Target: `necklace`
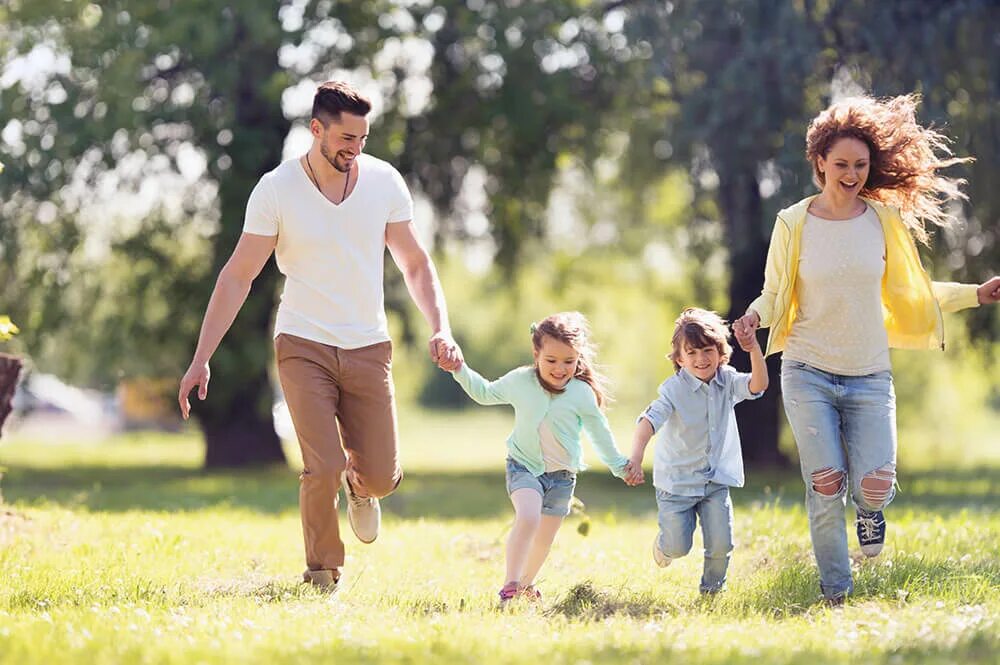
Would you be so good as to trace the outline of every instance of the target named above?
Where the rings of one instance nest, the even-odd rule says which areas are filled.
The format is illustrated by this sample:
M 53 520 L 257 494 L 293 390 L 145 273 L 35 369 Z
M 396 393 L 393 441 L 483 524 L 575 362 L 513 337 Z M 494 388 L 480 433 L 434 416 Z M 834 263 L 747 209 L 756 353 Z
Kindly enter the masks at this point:
M 308 167 L 311 175 L 311 180 L 322 195 L 323 193 L 310 161 L 308 151 L 305 156 Z M 341 201 L 338 203 L 342 204 L 346 198 L 350 177 L 351 170 L 350 167 L 346 174 L 344 188 Z

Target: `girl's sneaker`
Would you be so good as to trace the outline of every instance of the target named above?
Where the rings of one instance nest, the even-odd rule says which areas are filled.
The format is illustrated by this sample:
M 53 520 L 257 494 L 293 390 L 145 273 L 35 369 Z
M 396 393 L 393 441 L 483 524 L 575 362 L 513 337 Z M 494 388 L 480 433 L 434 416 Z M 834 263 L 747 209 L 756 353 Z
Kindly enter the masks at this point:
M 537 590 L 533 584 L 523 587 L 518 593 L 519 596 L 533 602 L 541 602 L 541 593 Z
M 856 524 L 857 534 L 862 552 L 868 557 L 875 557 L 882 551 L 886 533 L 886 522 L 882 511 L 869 512 L 857 507 L 856 514 Z
M 509 602 L 519 595 L 519 588 L 517 582 L 507 582 L 502 588 L 499 593 L 500 605 L 501 609 L 505 608 Z

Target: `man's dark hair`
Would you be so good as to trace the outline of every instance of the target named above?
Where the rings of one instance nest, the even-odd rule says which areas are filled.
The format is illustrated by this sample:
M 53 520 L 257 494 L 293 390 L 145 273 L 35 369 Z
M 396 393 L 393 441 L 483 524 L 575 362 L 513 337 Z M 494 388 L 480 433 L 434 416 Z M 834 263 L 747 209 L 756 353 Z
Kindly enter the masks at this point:
M 371 104 L 370 100 L 344 82 L 336 81 L 327 81 L 319 86 L 314 98 L 311 117 L 319 120 L 325 127 L 332 121 L 339 121 L 342 111 L 363 117 L 371 111 Z

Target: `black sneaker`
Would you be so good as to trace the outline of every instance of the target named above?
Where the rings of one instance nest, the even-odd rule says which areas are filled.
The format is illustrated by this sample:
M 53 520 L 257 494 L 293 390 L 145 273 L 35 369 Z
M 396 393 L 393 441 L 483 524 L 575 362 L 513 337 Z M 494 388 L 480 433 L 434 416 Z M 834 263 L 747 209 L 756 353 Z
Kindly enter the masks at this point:
M 856 527 L 859 544 L 864 555 L 868 557 L 875 557 L 882 551 L 885 540 L 886 530 L 886 522 L 882 510 L 869 512 L 861 508 L 856 509 Z

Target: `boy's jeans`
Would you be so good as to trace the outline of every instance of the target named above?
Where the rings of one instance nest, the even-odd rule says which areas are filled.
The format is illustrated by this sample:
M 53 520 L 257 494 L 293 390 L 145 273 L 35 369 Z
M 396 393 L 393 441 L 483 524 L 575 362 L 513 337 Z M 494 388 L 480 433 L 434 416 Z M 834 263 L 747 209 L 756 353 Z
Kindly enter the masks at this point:
M 728 485 L 707 482 L 704 496 L 680 496 L 656 489 L 658 512 L 659 534 L 657 544 L 663 554 L 671 558 L 680 558 L 690 551 L 697 518 L 701 522 L 705 553 L 703 576 L 700 585 L 701 592 L 712 593 L 719 591 L 724 585 L 733 542 L 732 530 L 733 514 Z
M 863 376 L 846 376 L 829 373 L 796 361 L 782 361 L 781 379 L 784 407 L 797 444 L 803 478 L 806 484 L 806 501 L 812 541 L 819 572 L 822 592 L 829 599 L 853 592 L 844 513 L 848 486 L 855 504 L 869 511 L 880 510 L 892 500 L 894 491 L 890 491 L 882 505 L 869 505 L 862 496 L 861 481 L 864 475 L 896 462 L 895 396 L 891 372 L 885 371 Z M 819 493 L 813 488 L 812 473 L 827 469 L 843 472 L 847 475 L 840 489 L 832 496 Z

